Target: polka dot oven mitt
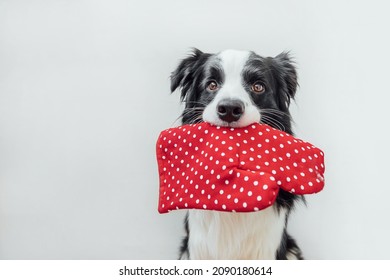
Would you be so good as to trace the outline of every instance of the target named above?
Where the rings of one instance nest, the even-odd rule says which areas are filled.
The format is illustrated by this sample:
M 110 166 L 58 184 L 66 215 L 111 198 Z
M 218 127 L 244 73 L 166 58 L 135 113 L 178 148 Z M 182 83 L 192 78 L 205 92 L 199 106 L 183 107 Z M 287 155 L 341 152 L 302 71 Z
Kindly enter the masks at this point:
M 200 123 L 167 129 L 161 132 L 156 145 L 160 184 L 159 202 L 158 211 L 162 213 L 179 209 L 199 209 L 238 212 L 250 212 L 262 210 L 273 204 L 280 188 L 291 193 L 299 195 L 316 193 L 322 190 L 324 186 L 324 155 L 322 151 L 311 144 L 303 141 L 267 125 L 256 123 L 243 128 L 235 128 L 214 126 L 208 123 Z

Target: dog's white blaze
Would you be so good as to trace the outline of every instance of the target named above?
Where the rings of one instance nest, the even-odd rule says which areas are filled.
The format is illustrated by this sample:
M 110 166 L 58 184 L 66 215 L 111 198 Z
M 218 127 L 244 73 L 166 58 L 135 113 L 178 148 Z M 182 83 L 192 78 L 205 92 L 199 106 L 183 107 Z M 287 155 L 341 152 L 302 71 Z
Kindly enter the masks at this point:
M 247 51 L 227 50 L 218 54 L 217 57 L 221 64 L 225 77 L 224 83 L 214 99 L 205 109 L 203 113 L 203 120 L 218 125 L 222 125 L 226 124 L 217 116 L 217 104 L 223 99 L 238 99 L 245 103 L 245 111 L 242 117 L 238 121 L 231 124 L 230 125 L 238 127 L 246 126 L 254 122 L 260 122 L 260 114 L 257 108 L 253 103 L 249 95 L 243 87 L 242 76 L 242 71 L 251 53 Z
M 240 213 L 233 213 L 213 211 L 193 210 L 189 210 L 189 229 L 191 233 L 188 244 L 190 259 L 275 259 L 277 250 L 280 244 L 285 223 L 286 210 L 282 209 L 278 212 L 274 205 L 268 208 L 258 212 Z

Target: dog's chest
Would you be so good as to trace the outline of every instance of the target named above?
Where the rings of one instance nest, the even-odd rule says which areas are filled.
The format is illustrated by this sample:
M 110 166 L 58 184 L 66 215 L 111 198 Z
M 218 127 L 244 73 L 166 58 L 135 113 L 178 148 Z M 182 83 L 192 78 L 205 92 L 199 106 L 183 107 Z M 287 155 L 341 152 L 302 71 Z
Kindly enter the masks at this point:
M 259 212 L 241 213 L 233 213 L 213 211 L 194 210 L 190 210 L 188 222 L 190 231 L 188 244 L 190 259 L 275 259 L 277 250 L 280 244 L 285 224 L 286 211 L 282 209 L 279 211 L 273 206 Z

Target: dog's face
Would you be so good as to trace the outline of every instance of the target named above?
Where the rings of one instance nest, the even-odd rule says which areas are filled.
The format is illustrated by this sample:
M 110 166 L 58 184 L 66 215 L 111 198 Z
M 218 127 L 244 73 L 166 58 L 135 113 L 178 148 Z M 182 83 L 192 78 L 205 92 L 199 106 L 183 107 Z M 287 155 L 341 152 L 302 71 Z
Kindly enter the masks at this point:
M 204 53 L 198 50 L 194 50 L 193 54 L 183 60 L 171 76 L 171 91 L 181 88 L 181 97 L 185 104 L 185 108 L 182 114 L 182 122 L 186 124 L 206 121 L 219 126 L 244 127 L 254 122 L 265 123 L 292 135 L 289 109 L 290 101 L 294 97 L 297 86 L 297 77 L 295 69 L 286 52 L 274 57 L 262 57 L 252 52 L 228 50 L 215 54 Z M 301 258 L 299 249 L 293 240 L 286 234 L 285 226 L 289 211 L 293 208 L 294 202 L 301 197 L 280 189 L 274 205 L 278 211 L 260 212 L 253 216 L 247 214 L 233 217 L 241 224 L 250 229 L 242 231 L 235 224 L 228 213 L 209 215 L 208 211 L 190 212 L 186 219 L 186 235 L 181 248 L 181 258 L 225 258 L 260 258 L 258 257 L 283 259 L 292 258 Z M 223 235 L 220 243 L 224 246 L 218 246 L 208 240 L 214 240 L 222 231 Z M 253 232 L 258 232 L 259 240 L 252 238 Z M 270 256 L 262 255 L 266 252 L 270 252 Z M 264 250 L 264 243 L 269 247 Z M 254 257 L 247 257 L 254 253 Z
M 182 61 L 171 77 L 171 91 L 181 87 L 181 96 L 186 105 L 182 117 L 183 123 L 193 123 L 205 121 L 222 126 L 243 127 L 255 122 L 261 122 L 291 133 L 291 124 L 289 110 L 290 99 L 294 98 L 297 86 L 297 77 L 295 69 L 287 53 L 283 53 L 274 58 L 264 58 L 252 52 L 246 51 L 227 50 L 216 54 L 208 54 L 195 49 L 193 54 Z

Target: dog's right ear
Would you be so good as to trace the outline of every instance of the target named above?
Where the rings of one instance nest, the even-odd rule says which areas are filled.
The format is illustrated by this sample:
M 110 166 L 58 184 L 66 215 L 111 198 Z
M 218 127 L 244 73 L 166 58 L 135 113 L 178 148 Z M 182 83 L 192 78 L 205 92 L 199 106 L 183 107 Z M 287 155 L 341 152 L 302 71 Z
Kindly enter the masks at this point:
M 195 48 L 194 48 L 191 55 L 181 61 L 176 70 L 171 73 L 171 92 L 174 92 L 177 88 L 182 87 L 181 94 L 181 99 L 184 100 L 187 93 L 191 87 L 193 82 L 195 78 L 197 66 L 201 59 L 205 54 L 201 51 Z
M 275 77 L 277 83 L 278 91 L 279 109 L 285 112 L 288 112 L 291 99 L 294 99 L 298 85 L 297 77 L 297 73 L 294 61 L 291 58 L 288 52 L 283 52 L 272 59 L 272 67 Z

